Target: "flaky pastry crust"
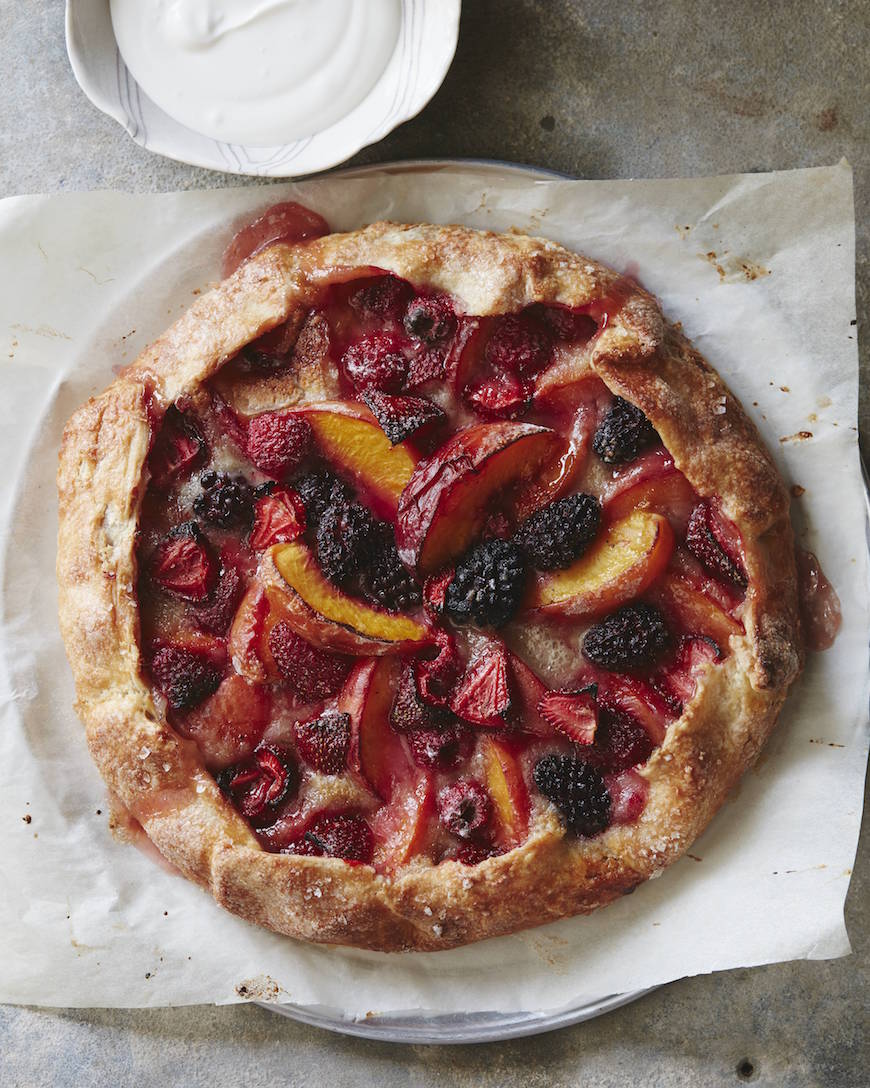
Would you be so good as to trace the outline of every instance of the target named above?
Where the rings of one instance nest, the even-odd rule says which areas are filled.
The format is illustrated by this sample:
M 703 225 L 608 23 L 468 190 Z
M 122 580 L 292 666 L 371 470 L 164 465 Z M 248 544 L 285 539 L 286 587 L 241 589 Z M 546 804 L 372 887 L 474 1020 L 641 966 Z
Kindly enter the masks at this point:
M 653 297 L 599 264 L 543 239 L 479 232 L 459 226 L 379 224 L 297 245 L 273 244 L 199 300 L 112 384 L 73 415 L 64 432 L 58 476 L 60 523 L 57 566 L 61 628 L 76 681 L 77 705 L 92 755 L 106 781 L 165 857 L 189 878 L 208 888 L 220 904 L 248 920 L 297 938 L 389 951 L 443 949 L 592 911 L 658 873 L 688 848 L 762 747 L 802 663 L 793 545 L 786 490 L 754 426 L 718 375 L 663 316 Z M 744 615 L 745 636 L 732 637 L 730 657 L 705 675 L 694 698 L 640 773 L 650 786 L 646 806 L 637 823 L 612 827 L 594 839 L 567 839 L 552 807 L 543 806 L 524 845 L 470 867 L 450 860 L 436 866 L 410 865 L 392 877 L 329 857 L 288 856 L 266 852 L 207 772 L 196 745 L 177 734 L 153 700 L 140 657 L 135 545 L 140 504 L 147 484 L 146 460 L 152 429 L 170 404 L 192 395 L 247 343 L 306 308 L 322 283 L 372 266 L 451 294 L 468 313 L 485 315 L 516 311 L 535 302 L 601 306 L 609 315 L 602 333 L 560 364 L 579 373 L 586 368 L 648 415 L 678 466 L 701 495 L 718 495 L 723 512 L 741 531 L 749 583 Z

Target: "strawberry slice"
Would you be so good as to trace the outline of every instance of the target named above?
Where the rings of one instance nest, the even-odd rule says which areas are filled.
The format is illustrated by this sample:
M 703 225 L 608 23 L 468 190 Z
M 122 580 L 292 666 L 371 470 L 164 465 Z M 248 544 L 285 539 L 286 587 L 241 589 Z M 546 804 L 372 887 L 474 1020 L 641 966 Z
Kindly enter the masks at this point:
M 515 654 L 509 653 L 513 691 L 516 697 L 514 711 L 517 725 L 523 732 L 542 737 L 553 737 L 553 727 L 541 715 L 538 711 L 539 704 L 547 692 L 546 686 L 531 668 Z
M 221 636 L 226 635 L 232 622 L 243 586 L 243 577 L 235 566 L 223 564 L 217 585 L 207 599 L 195 604 L 192 610 L 194 622 L 202 630 L 214 635 Z
M 254 513 L 254 525 L 250 535 L 249 544 L 254 551 L 261 551 L 277 543 L 291 542 L 301 535 L 306 527 L 305 506 L 299 494 L 290 488 L 277 488 L 256 502 Z
M 724 656 L 720 648 L 712 639 L 705 636 L 683 636 L 673 664 L 654 678 L 654 686 L 679 707 L 677 712 L 682 713 L 683 705 L 691 700 L 695 693 L 698 674 L 708 664 L 715 664 L 721 661 Z
M 351 661 L 348 657 L 323 651 L 312 645 L 294 631 L 286 620 L 281 620 L 272 627 L 268 637 L 269 648 L 282 676 L 297 695 L 309 702 L 324 699 L 338 691 L 350 671 Z
M 172 709 L 177 710 L 192 709 L 216 691 L 221 681 L 221 671 L 208 655 L 174 644 L 161 644 L 156 647 L 150 661 L 150 669 L 156 683 Z
M 593 688 L 587 688 L 580 691 L 552 691 L 547 693 L 538 704 L 538 710 L 542 717 L 555 728 L 577 744 L 588 745 L 594 741 L 598 723 L 598 709 Z
M 506 649 L 501 645 L 495 645 L 471 664 L 449 702 L 450 708 L 457 716 L 475 725 L 492 728 L 506 728 L 512 704 L 510 668 Z
M 215 583 L 218 571 L 217 565 L 206 540 L 196 522 L 190 521 L 181 524 L 170 530 L 157 547 L 151 566 L 151 579 L 165 591 L 186 600 L 201 601 L 207 597 Z
M 446 419 L 446 414 L 440 407 L 421 397 L 392 395 L 371 388 L 363 393 L 362 398 L 373 414 L 392 445 L 397 445 L 425 427 L 430 427 Z
M 346 814 L 322 815 L 310 827 L 300 839 L 290 843 L 283 849 L 281 853 L 336 857 L 352 864 L 370 864 L 374 854 L 374 836 L 368 823 L 359 815 Z
M 465 390 L 465 399 L 473 409 L 481 416 L 488 419 L 513 419 L 528 405 L 532 394 L 532 387 L 511 371 L 501 371 L 489 375 Z
M 703 565 L 706 569 L 716 576 L 743 588 L 747 586 L 747 578 L 739 557 L 736 541 L 716 516 L 710 504 L 702 501 L 692 512 L 689 518 L 686 536 L 686 547 Z
M 245 452 L 254 465 L 265 473 L 276 478 L 285 477 L 296 469 L 313 444 L 313 433 L 309 422 L 293 411 L 284 410 L 263 413 L 254 417 L 248 422 L 245 443 Z
M 304 761 L 315 770 L 331 775 L 341 774 L 345 769 L 351 740 L 351 726 L 349 714 L 331 710 L 327 710 L 318 717 L 310 721 L 298 724 L 295 729 L 297 748 Z
M 398 682 L 390 711 L 390 724 L 395 731 L 402 733 L 432 729 L 443 716 L 441 709 L 423 701 L 420 697 L 414 667 L 407 663 L 403 668 Z
M 294 793 L 298 785 L 298 773 L 293 759 L 286 750 L 278 746 L 261 744 L 254 751 L 252 758 L 245 763 L 229 769 L 218 776 L 218 785 L 231 796 L 244 816 L 252 820 L 270 822 L 281 804 Z
M 191 421 L 174 406 L 170 406 L 166 413 L 161 427 L 149 456 L 148 466 L 154 486 L 163 489 L 189 474 L 205 460 L 206 446 L 202 437 Z

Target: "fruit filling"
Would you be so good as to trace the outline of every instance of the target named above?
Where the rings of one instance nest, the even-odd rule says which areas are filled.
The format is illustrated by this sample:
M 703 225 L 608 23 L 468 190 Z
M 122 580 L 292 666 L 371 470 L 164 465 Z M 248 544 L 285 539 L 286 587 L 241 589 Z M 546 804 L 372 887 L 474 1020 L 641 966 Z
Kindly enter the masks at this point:
M 739 533 L 723 516 L 715 497 L 697 495 L 640 409 L 610 392 L 584 363 L 609 315 L 606 306 L 581 310 L 537 304 L 517 313 L 483 317 L 467 314 L 459 300 L 372 268 L 342 270 L 297 314 L 240 351 L 198 395 L 168 408 L 154 434 L 137 544 L 143 666 L 174 728 L 196 743 L 223 793 L 268 851 L 341 859 L 389 874 L 409 865 L 476 864 L 515 848 L 543 826 L 585 839 L 642 818 L 647 790 L 645 768 L 697 691 L 698 682 L 729 655 L 731 635 L 741 635 L 747 575 Z

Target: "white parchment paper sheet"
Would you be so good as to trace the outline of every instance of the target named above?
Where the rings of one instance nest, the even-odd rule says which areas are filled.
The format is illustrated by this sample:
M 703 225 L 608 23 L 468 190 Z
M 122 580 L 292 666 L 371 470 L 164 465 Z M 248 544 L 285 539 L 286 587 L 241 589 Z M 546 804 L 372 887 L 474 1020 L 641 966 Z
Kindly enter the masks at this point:
M 0 632 L 0 1001 L 73 1006 L 141 1006 L 241 1000 L 236 988 L 275 990 L 278 1000 L 331 1006 L 352 1013 L 394 1010 L 545 1010 L 703 972 L 794 958 L 835 957 L 849 951 L 842 913 L 858 833 L 867 745 L 868 564 L 856 428 L 857 395 L 851 173 L 844 165 L 826 169 L 677 181 L 537 182 L 465 168 L 314 181 L 274 188 L 143 196 L 103 193 L 15 198 L 0 202 L 0 502 L 2 506 L 2 626 Z M 684 859 L 655 881 L 601 912 L 449 953 L 393 956 L 307 946 L 261 931 L 221 911 L 208 895 L 109 835 L 105 792 L 72 709 L 73 687 L 56 625 L 54 473 L 57 447 L 65 418 L 189 304 L 194 291 L 217 277 L 218 258 L 235 220 L 287 195 L 302 199 L 344 230 L 384 216 L 538 232 L 638 277 L 723 375 L 757 422 L 788 480 L 807 489 L 794 510 L 802 542 L 817 552 L 843 601 L 843 629 L 832 651 L 812 658 L 763 757 Z

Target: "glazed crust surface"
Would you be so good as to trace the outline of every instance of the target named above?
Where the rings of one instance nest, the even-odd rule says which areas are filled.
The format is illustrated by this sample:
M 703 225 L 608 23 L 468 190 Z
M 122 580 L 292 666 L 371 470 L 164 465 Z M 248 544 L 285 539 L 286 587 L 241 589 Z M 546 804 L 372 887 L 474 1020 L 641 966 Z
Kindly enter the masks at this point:
M 197 302 L 120 377 L 71 417 L 64 434 L 58 474 L 60 522 L 57 569 L 61 627 L 76 683 L 76 708 L 85 725 L 90 750 L 106 782 L 169 861 L 239 916 L 293 937 L 387 951 L 444 949 L 595 910 L 657 873 L 687 850 L 761 749 L 802 662 L 793 547 L 787 492 L 755 428 L 719 376 L 663 316 L 654 298 L 606 268 L 544 239 L 477 232 L 463 227 L 378 223 L 358 232 L 332 235 L 301 245 L 276 244 L 255 257 Z M 715 495 L 742 535 L 749 585 L 743 616 L 745 636 L 732 636 L 730 657 L 705 674 L 694 697 L 641 772 L 650 790 L 638 822 L 611 828 L 592 840 L 566 839 L 552 807 L 540 810 L 524 845 L 472 867 L 448 860 L 436 866 L 410 865 L 391 878 L 332 858 L 267 853 L 209 775 L 196 746 L 173 730 L 142 675 L 137 598 L 136 535 L 152 429 L 168 405 L 191 396 L 249 341 L 309 307 L 323 283 L 372 267 L 389 271 L 416 284 L 448 291 L 468 313 L 484 315 L 515 311 L 535 302 L 600 307 L 609 314 L 603 331 L 584 349 L 561 361 L 567 372 L 591 371 L 650 418 L 676 463 L 700 495 Z

